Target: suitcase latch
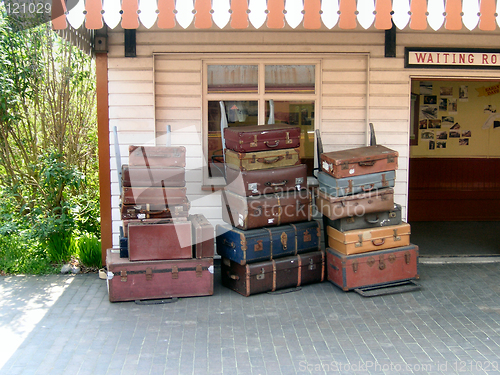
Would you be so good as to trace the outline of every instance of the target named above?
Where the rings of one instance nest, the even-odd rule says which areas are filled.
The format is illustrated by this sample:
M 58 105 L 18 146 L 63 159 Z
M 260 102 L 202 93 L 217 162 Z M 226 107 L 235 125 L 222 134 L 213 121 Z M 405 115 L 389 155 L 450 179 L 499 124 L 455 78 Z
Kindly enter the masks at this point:
M 388 259 L 391 264 L 395 262 L 396 258 L 397 257 L 393 254 L 389 255 Z
M 308 270 L 312 270 L 311 271 L 316 269 L 316 264 L 314 264 L 314 260 L 311 258 L 310 257 L 309 262 Z
M 410 264 L 411 256 L 412 255 L 408 252 L 406 252 L 405 255 L 404 254 L 406 264 Z
M 354 260 L 352 263 L 352 268 L 354 273 L 356 273 L 358 270 L 358 264 L 357 260 Z
M 178 279 L 179 274 L 178 273 L 178 267 L 176 266 L 172 266 L 172 279 Z
M 380 270 L 384 270 L 386 267 L 384 260 L 384 259 L 383 255 L 380 255 L 379 262 L 379 268 Z
M 122 270 L 120 273 L 121 281 L 123 282 L 127 282 L 127 272 L 126 270 Z
M 264 268 L 261 268 L 261 273 L 256 276 L 256 279 L 259 280 L 263 280 L 265 277 L 265 272 Z
M 384 174 L 386 173 L 382 174 L 382 186 L 386 187 L 387 185 L 388 187 L 389 183 L 387 179 L 386 178 L 386 174 Z
M 351 178 L 348 182 L 348 186 L 346 190 L 346 193 L 351 193 L 353 190 L 353 181 Z
M 290 139 L 290 137 L 289 132 L 286 132 L 286 144 L 290 144 L 292 143 L 292 139 Z
M 202 276 L 202 264 L 201 266 L 200 264 L 196 266 L 196 276 L 197 278 L 201 278 Z
M 392 155 L 391 155 L 387 157 L 387 162 L 390 163 L 394 163 L 395 161 L 395 157 Z
M 349 163 L 350 162 L 346 161 L 341 164 L 341 168 L 342 170 L 346 170 L 349 169 Z
M 361 233 L 359 236 L 358 234 L 358 242 L 355 243 L 355 247 L 362 247 L 363 243 L 363 238 Z
M 250 147 L 256 147 L 258 146 L 257 135 L 254 135 L 254 141 L 252 142 L 250 142 Z
M 396 218 L 396 212 L 390 212 L 389 214 L 389 218 Z
M 394 236 L 393 234 L 394 240 L 395 241 L 399 241 L 402 239 L 400 238 L 402 237 L 398 236 L 397 229 L 392 230 L 394 231 Z
M 375 261 L 373 257 L 370 257 L 367 261 L 367 265 L 370 267 L 372 267 L 374 265 Z
M 285 250 L 286 252 L 287 248 L 287 234 L 284 232 L 282 232 L 281 237 L 281 243 L 284 251 Z
M 350 217 L 346 218 L 346 223 L 347 223 L 351 224 L 355 222 L 355 218 L 353 217 Z
M 312 239 L 312 237 L 308 230 L 307 229 L 304 233 L 303 243 L 304 242 L 310 242 Z
M 262 251 L 263 249 L 263 240 L 257 240 L 257 242 L 254 246 L 254 252 Z
M 152 280 L 153 277 L 153 273 L 151 268 L 146 268 L 146 280 L 148 281 Z

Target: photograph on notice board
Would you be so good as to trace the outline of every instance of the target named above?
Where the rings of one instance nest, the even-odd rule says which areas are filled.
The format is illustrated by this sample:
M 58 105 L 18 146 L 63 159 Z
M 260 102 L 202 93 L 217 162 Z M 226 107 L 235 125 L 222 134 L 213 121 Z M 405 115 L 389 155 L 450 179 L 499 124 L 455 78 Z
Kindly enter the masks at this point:
M 452 125 L 450 129 L 453 130 L 460 129 L 460 125 L 458 122 Z
M 428 128 L 431 129 L 440 129 L 441 127 L 441 120 L 439 119 L 430 119 L 432 120 L 428 120 Z
M 423 95 L 431 95 L 433 90 L 433 83 L 429 81 L 421 81 L 420 84 L 420 94 Z
M 440 98 L 439 103 L 439 110 L 442 111 L 447 111 L 448 109 L 448 99 L 446 98 Z
M 435 141 L 431 140 L 429 142 L 429 150 L 434 150 L 435 148 Z
M 450 131 L 449 134 L 449 138 L 460 138 L 461 135 L 459 131 Z
M 453 97 L 453 87 L 451 86 L 449 87 L 440 87 L 440 96 L 443 97 L 449 98 Z
M 427 129 L 428 120 L 424 119 L 419 121 L 419 129 Z
M 423 131 L 425 132 L 421 132 L 421 139 L 423 140 L 427 140 L 434 139 L 435 137 L 434 132 L 430 131 Z
M 468 101 L 469 97 L 468 96 L 468 86 L 466 85 L 461 85 L 459 89 L 459 100 L 462 101 Z
M 443 139 L 448 139 L 448 133 L 445 131 L 440 131 L 442 132 L 437 132 L 436 135 L 436 139 L 440 139 L 445 140 Z
M 470 138 L 471 136 L 471 131 L 469 130 L 463 130 L 461 136 L 465 138 Z
M 443 142 L 437 142 L 436 144 L 436 148 L 441 149 L 445 149 L 447 144 L 447 142 L 445 141 L 441 141 Z
M 448 113 L 452 114 L 456 114 L 458 110 L 458 106 L 457 99 L 455 98 L 451 99 L 449 99 L 448 104 Z
M 441 121 L 442 126 L 453 126 L 454 122 L 454 117 L 452 116 L 442 116 Z
M 459 145 L 462 146 L 468 146 L 469 144 L 469 139 L 467 138 L 463 138 L 459 139 Z
M 426 95 L 425 97 L 424 95 L 423 104 L 426 105 L 436 105 L 437 103 L 437 96 L 435 95 Z
M 422 106 L 420 109 L 420 119 L 437 119 L 438 109 L 438 107 L 436 106 L 432 106 L 428 105 L 426 106 Z

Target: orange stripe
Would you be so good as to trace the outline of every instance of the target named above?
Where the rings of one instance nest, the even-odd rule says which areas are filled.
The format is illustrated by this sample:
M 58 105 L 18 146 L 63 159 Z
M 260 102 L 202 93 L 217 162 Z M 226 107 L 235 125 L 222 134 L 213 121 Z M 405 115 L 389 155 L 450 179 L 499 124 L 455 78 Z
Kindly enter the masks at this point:
M 173 12 L 175 8 L 175 0 L 158 0 L 158 8 L 159 12 L 157 22 L 158 27 L 164 29 L 169 29 L 175 27 L 176 23 L 175 19 L 175 15 Z
M 321 7 L 321 0 L 304 0 L 304 16 L 303 25 L 305 29 L 317 29 L 321 28 L 321 17 L 320 13 Z
M 426 0 L 412 0 L 410 7 L 411 15 L 410 24 L 410 28 L 414 30 L 425 30 L 427 27 L 427 14 L 426 16 L 427 8 L 427 4 Z
M 376 9 L 375 21 L 374 25 L 376 29 L 385 30 L 392 28 L 392 17 L 391 13 L 392 9 L 392 5 L 391 0 L 376 0 L 375 11 Z
M 66 9 L 65 1 L 61 0 L 54 0 L 51 8 L 52 26 L 53 30 L 59 30 L 66 29 L 67 26 L 66 17 L 65 13 L 67 8 Z
M 357 27 L 356 18 L 356 0 L 340 0 L 339 7 L 340 14 L 339 21 L 339 27 L 342 29 L 353 29 Z
M 449 30 L 460 30 L 462 27 L 462 21 L 460 13 L 462 12 L 462 4 L 461 0 L 447 0 L 445 9 L 446 15 L 445 28 Z
M 481 17 L 480 15 L 479 29 L 487 31 L 492 31 L 496 29 L 496 24 L 495 15 L 494 15 L 496 11 L 495 6 L 495 0 L 481 0 L 480 5 L 480 11 Z
M 248 9 L 248 4 L 247 0 L 231 0 L 231 20 L 230 24 L 233 29 L 243 29 L 247 28 L 249 24 L 247 11 Z
M 211 9 L 211 0 L 195 0 L 194 10 L 196 11 L 195 16 L 195 20 L 194 24 L 196 28 L 200 29 L 204 29 L 212 27 L 212 19 L 210 11 Z
M 122 18 L 121 25 L 123 29 L 137 29 L 139 26 L 139 22 L 137 10 L 138 10 L 138 0 L 122 0 Z
M 102 5 L 102 0 L 86 0 L 85 9 L 87 13 L 85 17 L 85 27 L 88 29 L 101 29 L 103 26 L 102 13 L 101 15 Z
M 267 23 L 267 27 L 276 29 L 283 28 L 285 24 L 284 15 L 283 10 L 284 12 L 284 0 L 268 0 L 267 4 L 268 10 Z

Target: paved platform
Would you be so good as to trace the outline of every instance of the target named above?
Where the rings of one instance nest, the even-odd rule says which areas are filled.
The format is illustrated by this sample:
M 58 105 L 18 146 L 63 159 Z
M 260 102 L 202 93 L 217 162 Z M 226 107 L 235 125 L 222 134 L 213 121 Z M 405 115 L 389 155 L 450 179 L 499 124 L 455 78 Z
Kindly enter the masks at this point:
M 175 303 L 160 305 L 138 305 L 133 302 L 113 303 L 108 302 L 106 282 L 94 275 L 30 277 L 22 276 L 0 277 L 0 374 L 12 375 L 21 374 L 277 374 L 500 374 L 500 263 L 481 264 L 421 264 L 420 269 L 422 289 L 415 292 L 369 298 L 365 298 L 353 292 L 345 293 L 327 282 L 303 287 L 300 291 L 278 295 L 265 294 L 244 297 L 221 286 L 217 272 L 215 292 L 212 297 L 184 298 Z

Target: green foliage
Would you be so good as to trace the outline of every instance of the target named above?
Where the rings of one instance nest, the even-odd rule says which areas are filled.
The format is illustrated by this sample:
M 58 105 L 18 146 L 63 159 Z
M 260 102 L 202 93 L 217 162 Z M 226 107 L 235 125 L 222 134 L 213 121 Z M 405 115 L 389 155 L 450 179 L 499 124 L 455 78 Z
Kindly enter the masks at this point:
M 84 266 L 94 268 L 100 269 L 102 265 L 101 244 L 99 239 L 95 235 L 89 234 L 85 234 L 75 239 L 74 244 L 75 252 L 80 261 Z

